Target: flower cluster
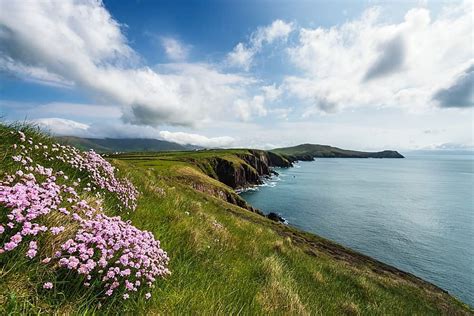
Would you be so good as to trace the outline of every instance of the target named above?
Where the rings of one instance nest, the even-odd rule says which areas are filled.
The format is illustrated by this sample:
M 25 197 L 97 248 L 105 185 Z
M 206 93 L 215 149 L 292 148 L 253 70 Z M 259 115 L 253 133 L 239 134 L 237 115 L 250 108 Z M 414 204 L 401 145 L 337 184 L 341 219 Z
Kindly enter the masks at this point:
M 65 185 L 61 186 L 55 182 L 56 178 L 52 173 L 52 170 L 38 166 L 32 170 L 39 176 L 47 176 L 43 182 L 38 183 L 33 173 L 25 173 L 19 169 L 15 174 L 6 176 L 3 182 L 0 183 L 0 204 L 11 210 L 6 217 L 8 221 L 5 228 L 2 225 L 2 233 L 8 233 L 11 237 L 0 250 L 0 254 L 5 251 L 10 251 L 18 247 L 25 237 L 32 236 L 36 236 L 41 233 L 48 231 L 48 227 L 42 224 L 39 219 L 48 214 L 53 210 L 58 210 L 59 206 L 62 201 L 61 190 L 65 189 Z M 37 243 L 31 242 L 27 254 L 28 257 L 33 258 L 37 252 Z M 70 202 L 74 201 L 70 196 Z
M 166 253 L 160 247 L 159 241 L 155 240 L 151 233 L 137 229 L 128 222 L 124 222 L 118 217 L 109 217 L 98 213 L 93 219 L 83 220 L 79 229 L 74 238 L 68 240 L 61 246 L 62 251 L 55 253 L 56 257 L 60 258 L 59 262 L 60 266 L 73 270 L 85 276 L 85 285 L 89 286 L 94 279 L 101 281 L 108 297 L 115 291 L 124 292 L 133 292 L 145 285 L 152 287 L 155 279 L 166 275 L 170 273 L 166 266 L 169 260 Z M 125 293 L 123 297 L 128 298 L 129 294 Z
M 135 292 L 142 286 L 152 286 L 157 277 L 162 277 L 170 273 L 167 267 L 168 257 L 150 232 L 140 230 L 118 217 L 109 217 L 104 215 L 99 200 L 94 207 L 82 198 L 77 191 L 79 179 L 68 185 L 68 181 L 73 182 L 62 171 L 56 172 L 53 169 L 34 164 L 30 150 L 41 146 L 43 151 L 48 149 L 46 145 L 36 145 L 20 131 L 20 140 L 34 146 L 29 148 L 23 145 L 13 147 L 23 150 L 20 154 L 12 157 L 21 167 L 13 174 L 6 174 L 0 185 L 0 207 L 7 208 L 6 223 L 0 223 L 0 236 L 4 236 L 4 243 L 0 245 L 0 254 L 14 250 L 23 244 L 28 248 L 25 255 L 31 259 L 37 257 L 41 247 L 41 236 L 49 234 L 66 241 L 53 250 L 52 255 L 40 261 L 44 264 L 50 264 L 75 271 L 84 277 L 84 286 L 96 286 L 104 290 L 107 296 L 121 291 L 124 299 L 129 297 L 128 292 Z M 104 182 L 108 178 L 117 180 L 113 174 L 114 168 L 94 152 L 85 154 L 67 158 L 71 165 L 76 165 L 90 173 L 90 177 L 99 186 L 120 194 L 117 189 L 137 195 L 133 187 L 129 182 L 116 182 L 114 187 Z M 65 232 L 65 227 L 48 224 L 48 219 L 52 216 L 73 227 L 78 227 L 76 232 Z M 43 287 L 50 290 L 53 286 L 52 282 L 46 282 Z M 60 145 L 53 145 L 52 152 L 60 151 Z M 120 183 L 128 183 L 128 189 L 124 186 L 120 187 Z M 90 185 L 83 189 L 89 192 Z M 147 293 L 144 297 L 149 298 L 151 293 Z M 74 238 L 66 240 L 68 235 Z
M 17 162 L 23 165 L 28 169 L 32 168 L 30 165 L 33 161 L 31 157 L 40 154 L 48 161 L 60 161 L 79 171 L 85 172 L 90 181 L 83 190 L 88 191 L 94 191 L 97 187 L 115 194 L 122 205 L 117 206 L 120 208 L 124 207 L 133 211 L 136 209 L 138 195 L 138 191 L 130 181 L 126 179 L 120 179 L 115 176 L 115 168 L 106 160 L 103 157 L 91 150 L 87 152 L 82 152 L 71 146 L 56 144 L 48 145 L 40 143 L 35 144 L 32 138 L 27 139 L 25 134 L 20 131 L 19 136 L 21 144 L 19 146 L 15 144 L 13 149 L 19 149 L 20 153 L 12 157 Z M 80 179 L 74 183 L 79 186 Z

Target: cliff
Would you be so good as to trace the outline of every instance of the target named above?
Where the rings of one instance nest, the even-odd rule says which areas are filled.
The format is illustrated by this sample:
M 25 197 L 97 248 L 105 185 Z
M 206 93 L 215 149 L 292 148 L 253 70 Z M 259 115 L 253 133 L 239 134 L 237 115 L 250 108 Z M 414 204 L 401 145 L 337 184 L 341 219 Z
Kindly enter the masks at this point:
M 235 155 L 237 159 L 230 159 L 227 157 L 215 157 L 210 160 L 210 164 L 212 167 L 212 171 L 209 175 L 214 177 L 218 180 L 234 189 L 244 188 L 250 185 L 255 185 L 262 184 L 262 177 L 270 177 L 274 172 L 271 167 L 291 167 L 292 163 L 288 159 L 281 155 L 261 150 L 248 150 Z M 208 171 L 207 168 L 203 168 L 204 172 Z

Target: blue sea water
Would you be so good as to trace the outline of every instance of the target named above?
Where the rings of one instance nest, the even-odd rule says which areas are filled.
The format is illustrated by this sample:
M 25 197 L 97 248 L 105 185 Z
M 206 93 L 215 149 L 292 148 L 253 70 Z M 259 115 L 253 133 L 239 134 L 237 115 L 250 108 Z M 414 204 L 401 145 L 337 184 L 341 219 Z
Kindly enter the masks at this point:
M 281 174 L 255 190 L 243 192 L 241 196 L 251 204 L 265 212 L 277 212 L 287 219 L 289 224 L 332 240 L 405 271 L 410 272 L 441 287 L 468 304 L 474 306 L 474 159 L 473 155 L 406 154 L 407 159 L 318 159 L 313 162 L 300 162 L 293 168 L 275 170 Z

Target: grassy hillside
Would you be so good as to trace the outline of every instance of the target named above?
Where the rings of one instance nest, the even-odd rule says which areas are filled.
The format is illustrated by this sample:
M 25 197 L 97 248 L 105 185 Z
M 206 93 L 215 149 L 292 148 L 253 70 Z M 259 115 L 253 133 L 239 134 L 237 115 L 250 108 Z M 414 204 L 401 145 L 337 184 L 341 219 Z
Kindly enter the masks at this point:
M 377 152 L 365 152 L 341 149 L 339 148 L 326 145 L 310 144 L 304 144 L 292 147 L 279 148 L 272 150 L 272 152 L 292 157 L 296 160 L 310 160 L 314 158 L 333 158 L 337 157 L 344 158 L 403 158 L 403 156 L 397 152 L 388 150 Z
M 182 145 L 172 142 L 154 139 L 119 139 L 107 138 L 103 139 L 95 138 L 83 138 L 71 136 L 56 137 L 59 142 L 77 147 L 82 150 L 87 150 L 92 149 L 98 152 L 144 152 L 155 151 L 192 150 L 199 147 L 188 145 Z
M 0 314 L 17 313 L 40 314 L 124 313 L 143 314 L 265 314 L 284 314 L 412 315 L 471 314 L 472 310 L 436 287 L 415 277 L 356 253 L 321 238 L 269 220 L 262 216 L 225 201 L 220 194 L 210 194 L 219 190 L 231 192 L 232 188 L 213 178 L 212 162 L 216 156 L 237 165 L 246 163 L 240 156 L 249 152 L 229 150 L 194 153 L 141 154 L 114 156 L 109 160 L 119 169 L 117 176 L 129 178 L 140 192 L 135 211 L 118 211 L 115 194 L 105 191 L 101 198 L 78 189 L 82 198 L 92 203 L 96 201 L 102 203 L 104 214 L 119 215 L 139 229 L 150 231 L 168 254 L 170 275 L 156 279 L 150 300 L 145 299 L 141 290 L 124 301 L 121 295 L 107 296 L 95 287 L 89 288 L 82 286 L 80 277 L 68 270 L 54 265 L 44 265 L 37 258 L 31 259 L 25 256 L 25 248 L 0 254 Z M 0 130 L 1 144 L 0 173 L 14 173 L 18 167 L 13 160 L 13 145 L 19 143 L 18 134 L 9 127 L 1 126 Z M 85 182 L 89 175 L 68 167 L 67 163 L 42 159 L 41 164 L 63 170 L 71 179 L 82 178 L 79 188 L 87 187 Z M 30 129 L 22 129 L 33 144 L 41 143 L 51 147 L 52 141 Z M 51 281 L 54 286 L 52 290 L 43 289 L 44 281 Z M 67 231 L 74 230 L 74 223 L 63 221 Z M 0 214 L 5 214 L 10 210 L 0 204 Z M 47 244 L 55 245 L 56 238 L 48 237 Z M 49 150 L 39 147 L 40 157 Z M 0 237 L 0 246 L 7 238 L 3 233 Z M 8 220 L 0 215 L 1 224 Z

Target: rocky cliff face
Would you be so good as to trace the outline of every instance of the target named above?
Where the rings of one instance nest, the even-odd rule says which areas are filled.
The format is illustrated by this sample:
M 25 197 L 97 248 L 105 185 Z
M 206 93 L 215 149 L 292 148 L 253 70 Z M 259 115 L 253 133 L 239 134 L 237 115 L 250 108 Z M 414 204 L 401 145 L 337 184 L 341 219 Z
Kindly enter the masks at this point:
M 246 153 L 238 154 L 237 156 L 241 161 L 229 160 L 222 157 L 213 158 L 210 163 L 214 172 L 216 178 L 221 182 L 235 189 L 247 187 L 251 185 L 262 184 L 262 177 L 269 176 L 273 173 L 272 167 L 288 167 L 293 166 L 291 162 L 282 156 L 272 153 L 260 150 L 250 150 Z
M 235 189 L 244 187 L 249 185 L 261 183 L 260 174 L 250 165 L 246 163 L 235 163 L 235 162 L 220 158 L 214 158 L 212 164 L 214 170 L 218 180 L 223 183 Z

